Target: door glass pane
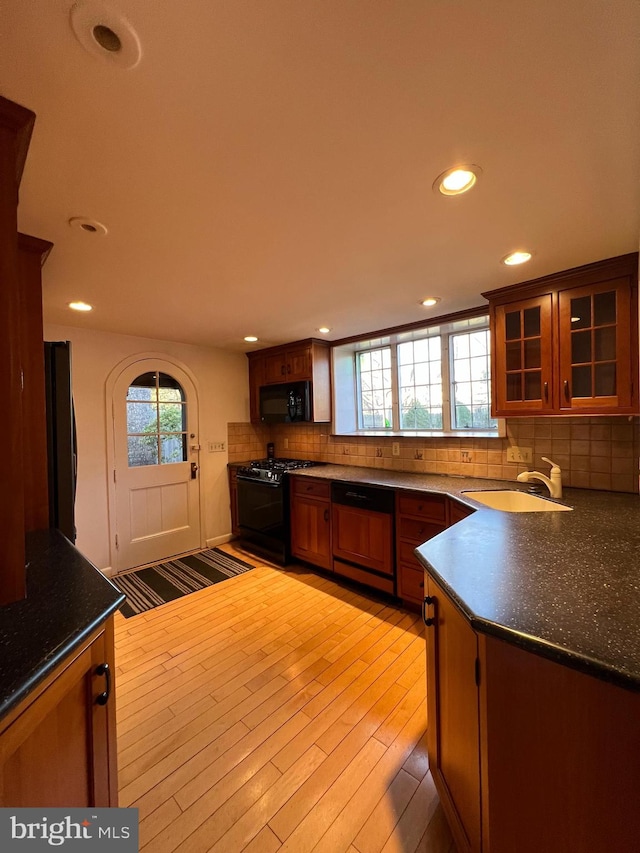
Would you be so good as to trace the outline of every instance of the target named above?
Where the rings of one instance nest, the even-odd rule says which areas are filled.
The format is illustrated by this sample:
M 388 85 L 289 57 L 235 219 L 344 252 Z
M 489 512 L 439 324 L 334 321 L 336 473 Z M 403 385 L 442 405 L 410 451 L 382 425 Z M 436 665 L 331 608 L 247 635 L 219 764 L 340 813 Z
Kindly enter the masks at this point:
M 507 374 L 507 401 L 515 401 L 522 400 L 522 394 L 521 381 L 522 373 Z
M 572 397 L 592 397 L 591 383 L 592 371 L 590 364 L 589 366 L 572 367 L 572 390 L 571 388 Z
M 595 343 L 595 356 L 594 360 L 598 362 L 605 361 L 614 361 L 616 358 L 616 326 L 610 326 L 596 329 L 594 333 Z
M 525 400 L 538 400 L 542 398 L 541 387 L 541 375 L 539 371 L 528 373 L 525 374 Z
M 594 325 L 598 326 L 608 324 L 612 324 L 616 322 L 616 291 L 604 293 L 594 295 Z
M 594 369 L 595 375 L 595 396 L 616 396 L 616 363 L 610 363 L 608 364 L 596 364 Z
M 524 337 L 534 337 L 540 335 L 540 307 L 532 307 L 534 308 L 525 309 L 523 313 L 524 315 Z
M 528 369 L 541 367 L 541 342 L 540 338 L 534 338 L 529 340 L 524 340 L 524 366 Z
M 158 464 L 158 440 L 156 435 L 147 435 L 143 436 L 128 436 L 128 463 L 130 467 L 133 467 Z
M 162 434 L 160 437 L 160 450 L 161 448 L 160 459 L 160 463 L 173 463 L 186 461 L 187 457 L 186 452 L 186 436 L 182 433 L 178 434 Z
M 505 351 L 506 359 L 506 367 L 508 371 L 516 370 L 520 370 L 522 366 L 521 359 L 521 343 L 518 339 L 518 341 L 507 342 Z
M 507 340 L 513 340 L 521 337 L 521 320 L 520 311 L 508 312 L 505 315 L 506 337 Z
M 157 416 L 158 417 L 157 407 L 155 403 L 138 402 L 127 402 L 126 406 L 127 410 L 127 433 L 157 432 L 158 426 Z
M 184 392 L 178 381 L 168 374 L 160 372 L 148 372 L 138 376 L 128 388 L 126 402 L 128 460 L 131 467 L 183 461 L 187 459 L 186 426 L 186 400 Z
M 591 342 L 591 331 L 585 331 L 583 332 L 574 332 L 571 336 L 571 360 L 573 364 L 589 362 L 592 361 Z
M 589 328 L 591 325 L 591 300 L 590 296 L 571 299 L 571 329 L 578 329 Z

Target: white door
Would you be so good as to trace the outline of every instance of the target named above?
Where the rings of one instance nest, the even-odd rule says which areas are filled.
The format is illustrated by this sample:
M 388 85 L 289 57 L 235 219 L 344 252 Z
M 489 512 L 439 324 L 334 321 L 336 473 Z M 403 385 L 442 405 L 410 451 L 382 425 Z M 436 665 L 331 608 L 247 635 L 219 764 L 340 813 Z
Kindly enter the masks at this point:
M 112 401 L 113 415 L 116 535 L 115 568 L 120 570 L 165 559 L 200 547 L 200 510 L 198 473 L 197 400 L 195 388 L 187 375 L 176 366 L 153 359 L 143 359 L 126 367 L 115 382 Z

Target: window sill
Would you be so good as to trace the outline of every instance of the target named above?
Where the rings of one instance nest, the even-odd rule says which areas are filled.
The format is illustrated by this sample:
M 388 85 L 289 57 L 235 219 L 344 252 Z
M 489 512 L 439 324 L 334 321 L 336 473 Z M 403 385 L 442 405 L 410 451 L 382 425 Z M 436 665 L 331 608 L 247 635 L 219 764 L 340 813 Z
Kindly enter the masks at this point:
M 499 439 L 506 436 L 506 430 L 504 434 L 499 425 L 498 429 L 490 431 L 468 430 L 445 431 L 429 430 L 411 431 L 407 430 L 394 432 L 390 430 L 361 430 L 350 432 L 331 432 L 332 436 L 338 438 L 365 438 L 369 437 L 376 438 L 392 438 L 396 439 L 403 438 L 414 439 L 437 438 L 451 438 L 464 439 L 468 438 Z

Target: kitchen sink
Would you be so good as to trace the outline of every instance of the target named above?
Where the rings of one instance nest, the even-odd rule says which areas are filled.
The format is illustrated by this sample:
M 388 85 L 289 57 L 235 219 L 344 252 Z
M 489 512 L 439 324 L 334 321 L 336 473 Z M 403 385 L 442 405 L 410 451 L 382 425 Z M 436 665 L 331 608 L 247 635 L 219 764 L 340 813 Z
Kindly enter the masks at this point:
M 545 512 L 572 511 L 572 507 L 554 502 L 546 498 L 525 492 L 514 490 L 485 490 L 473 491 L 463 491 L 463 494 L 491 508 L 508 512 Z

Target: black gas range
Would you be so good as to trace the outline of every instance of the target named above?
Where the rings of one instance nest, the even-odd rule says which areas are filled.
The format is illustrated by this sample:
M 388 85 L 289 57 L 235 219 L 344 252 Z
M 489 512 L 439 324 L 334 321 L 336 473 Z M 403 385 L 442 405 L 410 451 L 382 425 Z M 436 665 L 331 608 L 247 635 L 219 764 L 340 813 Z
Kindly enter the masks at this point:
M 285 474 L 289 471 L 302 468 L 311 467 L 319 463 L 308 460 L 302 460 L 282 458 L 268 458 L 264 459 L 251 461 L 245 466 L 241 466 L 237 468 L 237 478 L 263 481 L 269 484 L 280 484 L 283 480 Z
M 288 472 L 321 464 L 312 461 L 282 458 L 268 458 L 250 461 L 247 465 L 237 467 L 238 515 L 240 542 L 250 549 L 265 556 L 270 560 L 284 565 L 290 561 L 289 491 Z

